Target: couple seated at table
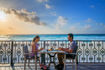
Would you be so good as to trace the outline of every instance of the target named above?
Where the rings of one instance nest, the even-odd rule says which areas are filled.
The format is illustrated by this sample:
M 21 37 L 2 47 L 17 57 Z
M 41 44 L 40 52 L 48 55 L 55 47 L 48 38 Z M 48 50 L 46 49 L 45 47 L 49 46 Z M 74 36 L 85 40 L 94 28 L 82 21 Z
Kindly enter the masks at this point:
M 68 53 L 76 53 L 76 51 L 78 47 L 77 48 L 77 44 L 73 39 L 73 34 L 71 33 L 69 34 L 68 35 L 68 41 L 70 41 L 70 44 L 68 48 L 58 48 L 58 50 L 64 51 Z M 40 38 L 41 37 L 37 36 L 33 39 L 32 44 L 32 57 L 36 56 L 35 55 L 35 53 L 37 57 L 37 53 L 45 48 L 38 49 L 38 44 L 37 43 L 39 42 Z M 64 56 L 64 54 L 59 53 L 58 56 L 59 63 L 56 67 L 62 66 L 63 68 L 64 64 L 63 62 Z M 74 59 L 75 57 L 75 55 L 70 54 L 66 54 L 66 58 L 70 58 Z

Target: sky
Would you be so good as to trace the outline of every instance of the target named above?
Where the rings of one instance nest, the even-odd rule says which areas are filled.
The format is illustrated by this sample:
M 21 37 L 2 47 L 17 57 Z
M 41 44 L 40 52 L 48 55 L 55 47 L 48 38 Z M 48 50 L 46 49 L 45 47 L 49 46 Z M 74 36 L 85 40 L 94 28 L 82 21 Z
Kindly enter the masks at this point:
M 82 34 L 105 34 L 105 0 L 0 0 L 0 32 L 1 36 L 3 34 L 65 34 L 69 33 Z

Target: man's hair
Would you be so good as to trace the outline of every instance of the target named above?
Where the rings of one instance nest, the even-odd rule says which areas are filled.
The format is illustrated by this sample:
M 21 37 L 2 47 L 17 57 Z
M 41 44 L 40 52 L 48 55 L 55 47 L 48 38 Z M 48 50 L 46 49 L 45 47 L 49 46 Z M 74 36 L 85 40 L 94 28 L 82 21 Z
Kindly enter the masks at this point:
M 74 34 L 70 33 L 68 35 L 70 38 L 71 36 L 73 40 L 73 35 Z

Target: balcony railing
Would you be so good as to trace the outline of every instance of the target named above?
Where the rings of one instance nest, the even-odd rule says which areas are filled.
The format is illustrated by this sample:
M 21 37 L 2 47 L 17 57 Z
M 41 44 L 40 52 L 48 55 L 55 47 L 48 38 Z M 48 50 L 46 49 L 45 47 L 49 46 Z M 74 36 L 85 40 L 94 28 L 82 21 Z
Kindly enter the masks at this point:
M 78 45 L 78 52 L 77 50 L 78 54 L 78 62 L 85 62 L 83 63 L 87 62 L 85 63 L 90 62 L 94 63 L 99 62 L 105 62 L 105 41 L 96 40 L 90 41 L 92 40 L 78 40 L 76 41 Z M 23 63 L 24 61 L 23 50 L 23 46 L 26 45 L 30 48 L 31 46 L 31 41 L 0 41 L 0 64 L 10 64 Z M 42 40 L 44 41 L 40 41 L 39 44 L 39 48 L 43 48 L 48 49 L 52 47 L 54 48 L 63 47 L 69 47 L 69 43 L 70 45 L 69 41 L 63 40 Z M 48 56 L 46 54 L 46 62 L 47 62 L 51 59 L 47 58 Z M 57 61 L 57 55 L 55 59 L 56 63 Z

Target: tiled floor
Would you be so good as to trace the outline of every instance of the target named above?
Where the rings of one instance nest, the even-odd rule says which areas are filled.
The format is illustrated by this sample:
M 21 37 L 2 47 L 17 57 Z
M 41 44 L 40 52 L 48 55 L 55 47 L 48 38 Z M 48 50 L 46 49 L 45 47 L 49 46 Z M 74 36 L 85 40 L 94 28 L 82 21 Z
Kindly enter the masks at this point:
M 105 70 L 105 63 L 79 63 L 77 67 L 78 68 L 78 70 Z M 2 64 L 0 65 L 0 70 L 24 70 L 24 65 L 23 64 L 17 64 L 14 66 L 14 68 L 11 67 L 11 66 L 8 65 L 4 65 L 4 64 L 2 65 Z M 27 65 L 26 70 L 35 70 L 35 68 L 33 64 L 30 65 L 30 67 L 29 67 Z M 72 65 L 71 64 L 66 64 L 66 70 L 72 70 Z M 50 66 L 50 70 L 55 70 L 55 69 L 53 65 Z M 40 67 L 38 66 L 38 69 L 37 70 L 40 70 Z M 73 70 L 75 70 L 74 68 Z M 75 68 L 75 67 L 74 67 Z

